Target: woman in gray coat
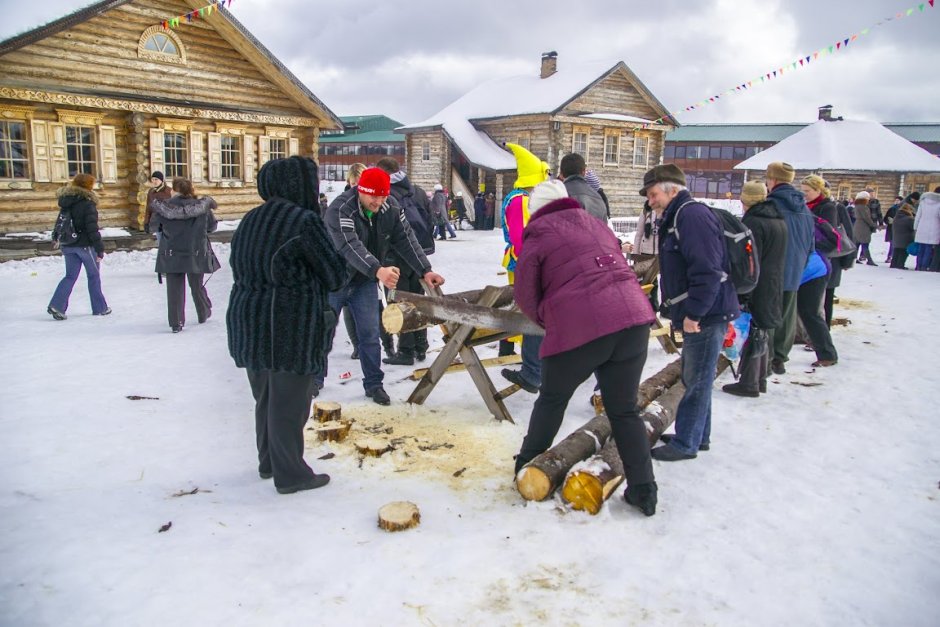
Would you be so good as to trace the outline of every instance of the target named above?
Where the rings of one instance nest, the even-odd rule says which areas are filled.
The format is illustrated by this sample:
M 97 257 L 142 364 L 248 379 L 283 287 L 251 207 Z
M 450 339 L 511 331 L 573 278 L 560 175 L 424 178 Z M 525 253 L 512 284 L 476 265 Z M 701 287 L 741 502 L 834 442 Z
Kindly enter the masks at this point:
M 168 314 L 168 321 L 173 333 L 181 332 L 185 323 L 185 281 L 188 281 L 196 309 L 198 322 L 202 325 L 211 315 L 212 305 L 203 282 L 204 275 L 213 273 L 221 267 L 209 243 L 208 234 L 216 230 L 217 221 L 211 210 L 218 208 L 216 202 L 209 196 L 199 198 L 195 195 L 191 181 L 184 178 L 175 178 L 172 185 L 173 195 L 167 202 L 157 200 L 153 201 L 154 215 L 152 222 L 161 234 L 155 271 L 166 275 Z
M 855 205 L 856 221 L 853 228 L 853 238 L 859 249 L 858 264 L 865 260 L 867 265 L 874 266 L 878 265 L 873 260 L 869 248 L 873 233 L 877 230 L 868 205 L 870 196 L 868 192 L 863 191 L 856 194 Z

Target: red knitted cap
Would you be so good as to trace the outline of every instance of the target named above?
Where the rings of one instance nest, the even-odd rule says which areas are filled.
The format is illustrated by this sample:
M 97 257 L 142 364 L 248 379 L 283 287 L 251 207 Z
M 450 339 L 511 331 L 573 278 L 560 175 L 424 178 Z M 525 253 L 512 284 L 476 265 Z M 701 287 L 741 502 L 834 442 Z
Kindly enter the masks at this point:
M 363 171 L 357 186 L 359 191 L 370 196 L 388 196 L 390 192 L 390 177 L 388 173 L 381 169 L 376 167 L 370 167 Z

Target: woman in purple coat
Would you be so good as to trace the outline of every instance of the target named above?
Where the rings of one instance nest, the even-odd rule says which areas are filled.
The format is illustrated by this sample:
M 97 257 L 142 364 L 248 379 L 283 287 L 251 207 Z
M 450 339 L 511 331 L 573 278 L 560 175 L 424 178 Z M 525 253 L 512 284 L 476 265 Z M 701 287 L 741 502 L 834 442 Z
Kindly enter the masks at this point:
M 636 406 L 639 384 L 647 354 L 650 326 L 655 314 L 620 250 L 619 240 L 609 228 L 586 212 L 575 200 L 568 198 L 564 185 L 557 181 L 548 181 L 535 187 L 529 199 L 530 220 L 523 234 L 524 248 L 517 264 L 515 278 L 515 301 L 527 316 L 545 328 L 545 337 L 541 347 L 542 383 L 516 463 L 516 471 L 551 446 L 563 420 L 566 407 L 576 388 L 592 375 L 596 375 L 628 483 L 624 498 L 649 516 L 655 513 L 657 490 L 652 467 L 647 432 Z

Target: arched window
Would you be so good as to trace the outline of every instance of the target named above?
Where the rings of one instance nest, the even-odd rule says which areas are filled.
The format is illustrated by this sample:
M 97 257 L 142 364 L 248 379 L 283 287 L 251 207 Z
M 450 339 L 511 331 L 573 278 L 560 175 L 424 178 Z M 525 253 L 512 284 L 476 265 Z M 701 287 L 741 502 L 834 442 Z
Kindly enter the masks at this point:
M 141 36 L 138 45 L 138 57 L 144 59 L 177 64 L 186 64 L 185 50 L 178 35 L 171 30 L 165 29 L 160 25 L 155 25 L 145 30 Z

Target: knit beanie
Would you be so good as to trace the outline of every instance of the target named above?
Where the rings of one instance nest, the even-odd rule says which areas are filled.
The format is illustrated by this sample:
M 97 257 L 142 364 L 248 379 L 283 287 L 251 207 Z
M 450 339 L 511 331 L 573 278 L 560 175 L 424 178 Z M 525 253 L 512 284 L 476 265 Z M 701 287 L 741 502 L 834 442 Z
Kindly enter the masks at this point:
M 388 173 L 381 169 L 376 167 L 370 167 L 363 171 L 358 183 L 358 188 L 359 192 L 372 196 L 388 196 L 390 192 L 390 177 Z
M 162 181 L 166 181 L 165 180 L 164 174 L 160 171 L 154 171 L 151 175 L 150 179 L 156 178 Z
M 793 166 L 784 162 L 772 162 L 767 166 L 766 177 L 784 183 L 791 183 L 795 177 L 795 172 Z
M 601 188 L 601 184 L 597 175 L 593 170 L 587 170 L 584 177 L 586 181 L 591 187 L 593 190 L 597 191 Z
M 763 182 L 755 181 L 749 181 L 744 184 L 740 197 L 742 203 L 747 209 L 756 204 L 765 200 L 767 196 L 767 192 L 766 187 Z
M 298 156 L 294 156 L 287 158 L 270 160 L 264 164 L 258 174 L 257 182 L 259 195 L 265 200 L 278 197 L 291 201 L 301 207 L 309 209 L 318 209 L 319 180 L 317 164 L 310 158 Z
M 517 179 L 513 184 L 515 188 L 531 188 L 548 179 L 548 175 L 549 167 L 547 163 L 541 160 L 523 147 L 512 143 L 506 143 L 505 146 L 512 151 L 515 157 L 517 165 Z
M 535 213 L 544 206 L 556 200 L 563 198 L 568 197 L 568 193 L 564 183 L 556 179 L 552 179 L 538 184 L 529 195 L 528 207 L 530 215 Z
M 79 187 L 87 190 L 92 191 L 94 187 L 96 179 L 93 175 L 82 173 L 78 173 L 73 179 L 71 184 L 75 187 Z

